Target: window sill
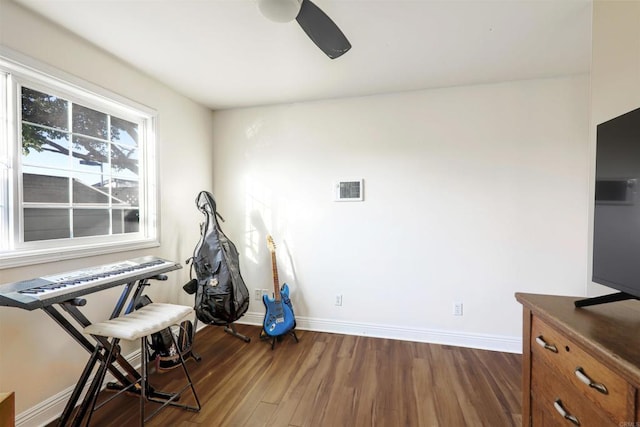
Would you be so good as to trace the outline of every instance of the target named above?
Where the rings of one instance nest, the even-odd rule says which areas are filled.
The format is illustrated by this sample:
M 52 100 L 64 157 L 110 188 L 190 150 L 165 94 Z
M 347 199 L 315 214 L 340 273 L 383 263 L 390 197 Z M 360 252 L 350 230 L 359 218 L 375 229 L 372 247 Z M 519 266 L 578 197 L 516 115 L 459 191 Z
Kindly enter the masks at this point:
M 0 270 L 10 268 L 52 262 L 63 260 L 102 255 L 118 252 L 145 249 L 160 246 L 158 239 L 141 241 L 100 245 L 96 245 L 80 247 L 61 248 L 41 250 L 20 251 L 0 252 Z

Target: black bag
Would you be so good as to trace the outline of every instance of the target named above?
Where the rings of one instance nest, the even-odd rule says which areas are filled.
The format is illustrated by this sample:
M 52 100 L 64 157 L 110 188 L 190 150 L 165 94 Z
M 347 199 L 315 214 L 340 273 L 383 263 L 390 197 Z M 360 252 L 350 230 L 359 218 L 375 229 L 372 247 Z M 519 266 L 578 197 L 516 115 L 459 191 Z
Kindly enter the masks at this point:
M 192 321 L 186 320 L 179 325 L 180 329 L 177 340 L 178 346 L 177 348 L 171 336 L 172 332 L 170 328 L 166 328 L 158 332 L 152 334 L 149 343 L 150 350 L 149 355 L 149 361 L 155 360 L 157 365 L 157 370 L 170 369 L 179 365 L 180 363 L 178 352 L 179 350 L 185 360 L 190 354 L 192 349 L 193 329 Z M 151 303 L 151 299 L 146 295 L 142 295 L 137 301 L 135 306 L 136 310 Z
M 195 292 L 195 310 L 197 318 L 207 324 L 220 325 L 227 325 L 237 320 L 247 311 L 249 304 L 249 292 L 240 273 L 239 256 L 235 246 L 222 231 L 217 219 L 225 220 L 216 212 L 216 204 L 212 194 L 206 191 L 201 191 L 196 198 L 196 206 L 205 216 L 205 222 L 200 225 L 201 238 L 194 250 L 194 254 L 186 263 L 192 262 L 191 273 L 195 270 L 196 278 L 184 286 L 184 290 L 191 294 Z

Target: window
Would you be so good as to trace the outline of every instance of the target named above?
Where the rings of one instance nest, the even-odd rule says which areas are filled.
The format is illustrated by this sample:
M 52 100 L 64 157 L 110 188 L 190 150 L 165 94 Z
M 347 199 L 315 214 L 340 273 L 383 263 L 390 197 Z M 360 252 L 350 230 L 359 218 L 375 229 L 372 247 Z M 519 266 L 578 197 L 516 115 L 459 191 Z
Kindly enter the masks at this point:
M 62 76 L 62 72 L 34 70 L 32 65 L 27 66 L 0 55 L 0 267 L 122 250 L 157 245 L 154 122 L 153 111 L 74 78 Z

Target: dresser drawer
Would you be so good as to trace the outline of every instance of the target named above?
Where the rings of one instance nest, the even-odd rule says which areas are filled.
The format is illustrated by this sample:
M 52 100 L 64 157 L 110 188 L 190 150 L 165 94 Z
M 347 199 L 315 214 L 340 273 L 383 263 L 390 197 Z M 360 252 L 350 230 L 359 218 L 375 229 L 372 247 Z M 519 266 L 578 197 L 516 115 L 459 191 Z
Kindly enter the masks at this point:
M 535 352 L 532 356 L 532 372 L 531 387 L 532 427 L 549 427 L 556 426 L 569 427 L 573 426 L 590 427 L 618 427 L 622 424 L 600 408 L 592 404 L 591 400 L 582 394 L 577 392 L 574 385 L 570 383 L 566 377 L 558 373 L 556 369 L 549 366 Z M 567 417 L 564 417 L 563 410 Z
M 566 390 L 568 396 L 583 397 L 602 411 L 617 424 L 635 419 L 635 389 L 622 378 L 598 361 L 594 359 L 577 344 L 554 329 L 535 316 L 532 320 L 531 333 L 531 349 L 534 365 L 542 362 L 550 367 L 558 375 L 562 377 L 561 383 L 571 386 L 571 390 Z M 539 375 L 553 377 L 552 372 L 543 373 L 538 365 Z M 536 380 L 532 371 L 532 383 Z M 553 382 L 556 378 L 550 378 L 547 382 Z

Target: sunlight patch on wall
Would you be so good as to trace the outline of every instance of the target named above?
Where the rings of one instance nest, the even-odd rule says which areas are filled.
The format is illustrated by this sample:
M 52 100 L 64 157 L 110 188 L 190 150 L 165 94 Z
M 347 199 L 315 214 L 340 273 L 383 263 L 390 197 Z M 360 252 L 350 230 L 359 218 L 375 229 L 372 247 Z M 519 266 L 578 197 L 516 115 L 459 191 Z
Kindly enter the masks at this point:
M 251 261 L 255 263 L 259 262 L 258 255 L 265 244 L 265 237 L 272 228 L 273 216 L 273 211 L 269 201 L 272 200 L 272 191 L 249 175 L 245 180 L 245 256 Z
M 262 118 L 260 118 L 256 120 L 250 125 L 245 129 L 245 135 L 247 140 L 251 140 L 259 134 L 260 130 L 262 127 L 264 122 Z

